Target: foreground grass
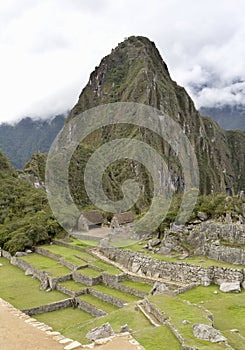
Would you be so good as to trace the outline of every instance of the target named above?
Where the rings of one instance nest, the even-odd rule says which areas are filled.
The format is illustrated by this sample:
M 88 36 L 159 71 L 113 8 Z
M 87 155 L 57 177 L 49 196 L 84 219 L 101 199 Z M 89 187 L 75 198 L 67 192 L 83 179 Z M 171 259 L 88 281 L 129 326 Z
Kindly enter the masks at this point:
M 52 327 L 55 331 L 59 331 L 60 332 L 64 335 L 68 337 L 72 328 L 73 333 L 78 327 L 78 326 L 83 324 L 93 319 L 94 319 L 94 317 L 88 313 L 82 310 L 77 308 L 75 309 L 69 307 L 65 309 L 52 312 L 44 313 L 39 315 L 35 315 L 35 317 L 38 321 L 43 322 L 47 324 Z
M 218 350 L 225 349 L 225 345 L 221 343 L 222 344 L 214 344 L 207 341 L 203 341 L 198 339 L 194 337 L 192 325 L 196 323 L 211 324 L 210 320 L 208 320 L 205 312 L 199 308 L 188 304 L 184 302 L 179 298 L 168 295 L 149 296 L 148 299 L 156 305 L 162 312 L 166 317 L 170 318 L 171 322 L 183 337 L 185 341 L 186 346 L 195 347 L 201 350 L 209 350 L 207 349 Z M 183 320 L 187 320 L 191 323 L 185 325 L 183 324 Z
M 49 273 L 54 277 L 57 277 L 66 275 L 71 273 L 71 271 L 66 267 L 62 265 L 58 262 L 57 261 L 39 254 L 34 253 L 26 256 L 21 257 L 21 259 L 29 263 L 35 267 L 36 268 L 45 271 Z
M 133 331 L 132 335 L 144 346 L 146 350 L 180 350 L 181 346 L 176 338 L 166 326 L 156 327 L 152 326 L 140 311 L 136 311 L 134 304 L 131 304 L 126 307 L 112 312 L 106 316 L 98 318 L 94 318 L 81 310 L 68 308 L 68 309 L 42 314 L 36 317 L 40 322 L 44 322 L 52 326 L 55 330 L 59 330 L 65 336 L 79 341 L 83 344 L 89 343 L 89 341 L 86 337 L 86 334 L 93 328 L 100 326 L 109 321 L 115 332 L 120 332 L 121 326 L 127 323 L 128 325 Z
M 21 309 L 25 309 L 46 304 L 57 301 L 62 300 L 67 298 L 67 296 L 57 291 L 47 292 L 39 290 L 40 283 L 37 279 L 33 279 L 29 276 L 25 276 L 24 272 L 18 268 L 10 264 L 8 260 L 4 258 L 0 257 L 0 263 L 4 265 L 0 269 L 0 297 L 11 303 L 14 307 Z
M 219 291 L 218 294 L 214 294 L 214 290 L 218 290 L 217 286 L 202 287 L 196 288 L 185 293 L 180 295 L 180 298 L 187 300 L 193 303 L 201 304 L 211 312 L 214 316 L 214 321 L 215 327 L 219 329 L 226 336 L 228 340 L 230 345 L 234 347 L 237 350 L 243 350 L 245 347 L 245 293 L 244 289 L 241 293 L 236 294 L 234 293 L 223 293 Z M 240 334 L 243 338 L 240 337 L 239 334 L 230 332 L 231 329 L 238 329 Z

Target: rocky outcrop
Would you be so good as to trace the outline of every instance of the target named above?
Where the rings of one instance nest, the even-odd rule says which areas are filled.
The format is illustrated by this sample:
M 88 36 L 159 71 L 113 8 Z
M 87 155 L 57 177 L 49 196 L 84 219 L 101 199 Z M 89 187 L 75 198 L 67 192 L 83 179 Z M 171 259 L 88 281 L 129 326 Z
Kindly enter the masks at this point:
M 163 283 L 156 281 L 151 291 L 150 290 L 150 295 L 153 295 L 162 294 L 168 290 L 168 287 Z
M 102 325 L 101 327 L 97 327 L 93 329 L 88 333 L 86 334 L 86 338 L 93 342 L 98 339 L 107 338 L 114 335 L 115 334 L 109 322 L 106 322 L 108 323 Z
M 170 229 L 165 231 L 163 239 L 159 250 L 155 250 L 160 254 L 167 255 L 173 251 L 181 254 L 186 252 L 186 247 L 193 252 L 194 255 L 203 255 L 211 259 L 239 265 L 245 265 L 245 224 L 235 223 L 230 223 L 230 224 L 211 221 L 206 221 L 196 225 L 176 227 L 172 225 Z
M 228 340 L 221 334 L 222 333 L 211 326 L 206 324 L 194 324 L 193 327 L 193 332 L 195 337 L 199 339 L 209 341 L 213 343 L 220 342 L 225 342 Z

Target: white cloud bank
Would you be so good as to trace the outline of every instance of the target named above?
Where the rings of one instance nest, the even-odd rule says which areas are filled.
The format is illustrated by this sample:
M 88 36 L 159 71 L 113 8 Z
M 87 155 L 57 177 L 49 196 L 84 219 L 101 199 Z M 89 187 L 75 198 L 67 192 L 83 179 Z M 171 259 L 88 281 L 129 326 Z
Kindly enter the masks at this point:
M 150 1 L 134 0 L 23 0 L 0 0 L 0 121 L 12 121 L 27 115 L 45 117 L 66 111 L 74 105 L 83 87 L 87 82 L 90 73 L 107 53 L 127 36 L 134 35 L 145 35 L 155 42 L 168 66 L 173 78 L 190 92 L 197 106 L 210 106 L 226 104 L 245 104 L 245 91 L 244 87 L 245 75 L 245 23 L 244 18 L 245 4 L 243 0 L 225 0 L 214 2 L 210 0 L 154 0 Z

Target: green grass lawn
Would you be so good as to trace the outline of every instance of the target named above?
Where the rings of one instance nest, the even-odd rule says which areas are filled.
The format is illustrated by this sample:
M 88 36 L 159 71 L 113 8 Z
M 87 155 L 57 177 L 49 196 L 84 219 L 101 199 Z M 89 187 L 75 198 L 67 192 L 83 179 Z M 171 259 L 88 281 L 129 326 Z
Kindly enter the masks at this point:
M 121 274 L 122 272 L 121 270 L 110 264 L 104 263 L 106 262 L 100 261 L 99 260 L 91 264 L 93 265 L 102 269 L 103 269 L 104 272 L 109 274 L 116 275 Z
M 70 281 L 60 282 L 59 284 L 74 292 L 77 292 L 82 290 L 88 288 L 88 287 L 78 282 L 72 281 L 74 280 L 68 280 Z
M 206 350 L 213 349 L 211 350 L 225 349 L 225 345 L 221 343 L 222 344 L 216 344 L 205 341 L 200 340 L 194 337 L 192 325 L 196 323 L 211 324 L 210 320 L 208 320 L 204 311 L 193 305 L 189 305 L 187 304 L 177 297 L 166 295 L 157 295 L 148 297 L 150 301 L 154 303 L 163 313 L 165 316 L 170 318 L 171 322 L 183 337 L 187 346 L 195 346 L 201 350 Z M 183 325 L 182 320 L 189 320 L 191 324 Z
M 122 326 L 127 323 L 128 325 L 133 331 L 132 335 L 142 344 L 146 350 L 180 350 L 181 346 L 176 338 L 172 333 L 166 326 L 156 327 L 152 326 L 142 313 L 138 310 L 137 312 L 135 309 L 135 305 L 131 304 L 123 308 L 115 311 L 105 316 L 97 318 L 80 325 L 73 327 L 68 328 L 62 333 L 66 336 L 79 341 L 83 344 L 89 343 L 89 340 L 85 337 L 88 332 L 92 329 L 101 325 L 107 322 L 110 323 L 115 332 L 119 332 L 121 327 Z
M 93 277 L 97 277 L 101 275 L 101 272 L 93 269 L 91 268 L 84 268 L 77 270 L 78 273 L 88 276 Z
M 90 287 L 93 289 L 112 296 L 117 298 L 127 303 L 134 302 L 140 299 L 140 298 L 137 297 L 128 293 L 125 293 L 118 290 L 107 287 L 103 285 L 97 285 Z
M 0 263 L 4 265 L 0 269 L 0 297 L 9 302 L 17 308 L 21 309 L 25 309 L 46 304 L 57 301 L 62 300 L 67 298 L 67 296 L 57 291 L 48 292 L 40 291 L 40 281 L 33 279 L 29 276 L 25 276 L 24 272 L 18 268 L 10 264 L 8 260 L 4 258 L 0 257 Z
M 39 254 L 34 253 L 26 256 L 21 257 L 21 259 L 29 263 L 39 270 L 41 270 L 45 271 L 49 273 L 54 277 L 57 277 L 66 275 L 71 273 L 71 270 L 70 270 L 66 267 L 60 264 L 60 263 L 53 259 L 43 256 Z
M 113 305 L 103 301 L 97 298 L 92 295 L 88 294 L 85 294 L 78 297 L 78 298 L 87 302 L 104 311 L 108 313 L 112 312 L 118 309 L 119 308 Z
M 86 262 L 90 262 L 95 261 L 94 257 L 88 253 L 70 248 L 57 245 L 53 244 L 51 245 L 46 245 L 41 247 L 53 253 L 60 255 L 63 259 L 68 261 L 72 263 L 77 266 L 79 266 L 85 264 Z
M 128 287 L 133 288 L 142 292 L 144 292 L 148 294 L 153 287 L 153 286 L 150 285 L 145 283 L 139 282 L 135 282 L 130 280 L 126 280 L 119 283 Z
M 65 309 L 41 314 L 39 315 L 35 315 L 35 318 L 39 321 L 49 325 L 56 331 L 60 332 L 65 336 L 70 337 L 71 331 L 73 334 L 77 331 L 78 327 L 86 323 L 94 318 L 93 316 L 86 312 L 78 308 L 74 309 L 70 307 Z M 79 334 L 76 335 L 79 337 Z
M 217 328 L 228 338 L 229 344 L 237 350 L 243 350 L 245 346 L 245 293 L 244 289 L 241 293 L 223 293 L 219 291 L 217 295 L 213 293 L 219 287 L 214 285 L 207 287 L 198 287 L 180 295 L 180 298 L 185 299 L 193 303 L 200 303 L 212 313 L 213 313 L 215 326 Z M 234 328 L 238 329 L 240 333 L 244 338 L 242 339 L 238 334 L 234 334 L 229 331 Z
M 85 248 L 95 247 L 97 246 L 99 242 L 91 240 L 86 240 L 78 239 L 74 237 L 69 237 L 69 240 L 61 239 L 57 239 L 57 241 L 63 242 L 72 246 L 78 246 L 76 247 L 87 249 Z

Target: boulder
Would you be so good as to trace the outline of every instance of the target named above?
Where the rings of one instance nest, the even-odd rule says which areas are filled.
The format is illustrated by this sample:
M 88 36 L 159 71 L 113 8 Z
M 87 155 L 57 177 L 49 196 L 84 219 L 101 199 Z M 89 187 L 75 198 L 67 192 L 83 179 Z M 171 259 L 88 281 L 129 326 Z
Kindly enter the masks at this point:
M 221 332 L 209 325 L 205 324 L 194 324 L 193 327 L 193 333 L 195 337 L 202 340 L 209 341 L 213 343 L 220 342 L 226 342 L 227 340 L 222 334 Z
M 158 252 L 158 254 L 167 255 L 171 253 L 171 249 L 168 247 L 162 246 Z
M 160 244 L 161 242 L 161 240 L 157 238 L 155 238 L 151 240 L 150 239 L 149 243 L 151 247 L 154 247 Z
M 16 257 L 20 257 L 25 256 L 28 254 L 24 252 L 16 252 L 15 255 Z
M 204 221 L 208 219 L 208 217 L 207 213 L 199 211 L 197 214 L 197 216 L 200 220 Z
M 242 285 L 242 288 L 245 289 L 245 280 L 244 280 L 241 285 Z
M 89 340 L 94 342 L 95 340 L 109 337 L 114 335 L 115 334 L 109 322 L 107 322 L 100 327 L 96 327 L 86 334 L 86 338 L 90 339 Z
M 40 286 L 40 290 L 44 291 L 45 290 L 49 287 L 49 281 L 46 279 L 45 279 L 41 281 Z
M 26 272 L 25 270 L 25 275 L 28 276 L 34 275 L 33 274 L 32 269 L 31 268 L 27 268 Z
M 132 264 L 131 272 L 132 271 L 134 273 L 138 272 L 141 266 L 142 265 L 138 262 L 134 261 Z
M 120 330 L 120 333 L 127 333 L 125 332 L 131 333 L 132 332 L 131 328 L 130 330 L 127 324 L 126 324 L 122 326 Z
M 155 295 L 162 294 L 168 290 L 168 287 L 163 283 L 156 281 L 154 284 L 154 285 L 151 291 L 150 292 L 151 295 Z
M 4 265 L 0 263 L 0 267 L 2 267 Z
M 220 287 L 220 291 L 227 293 L 228 292 L 234 292 L 238 293 L 241 292 L 240 282 L 225 282 L 221 283 Z

